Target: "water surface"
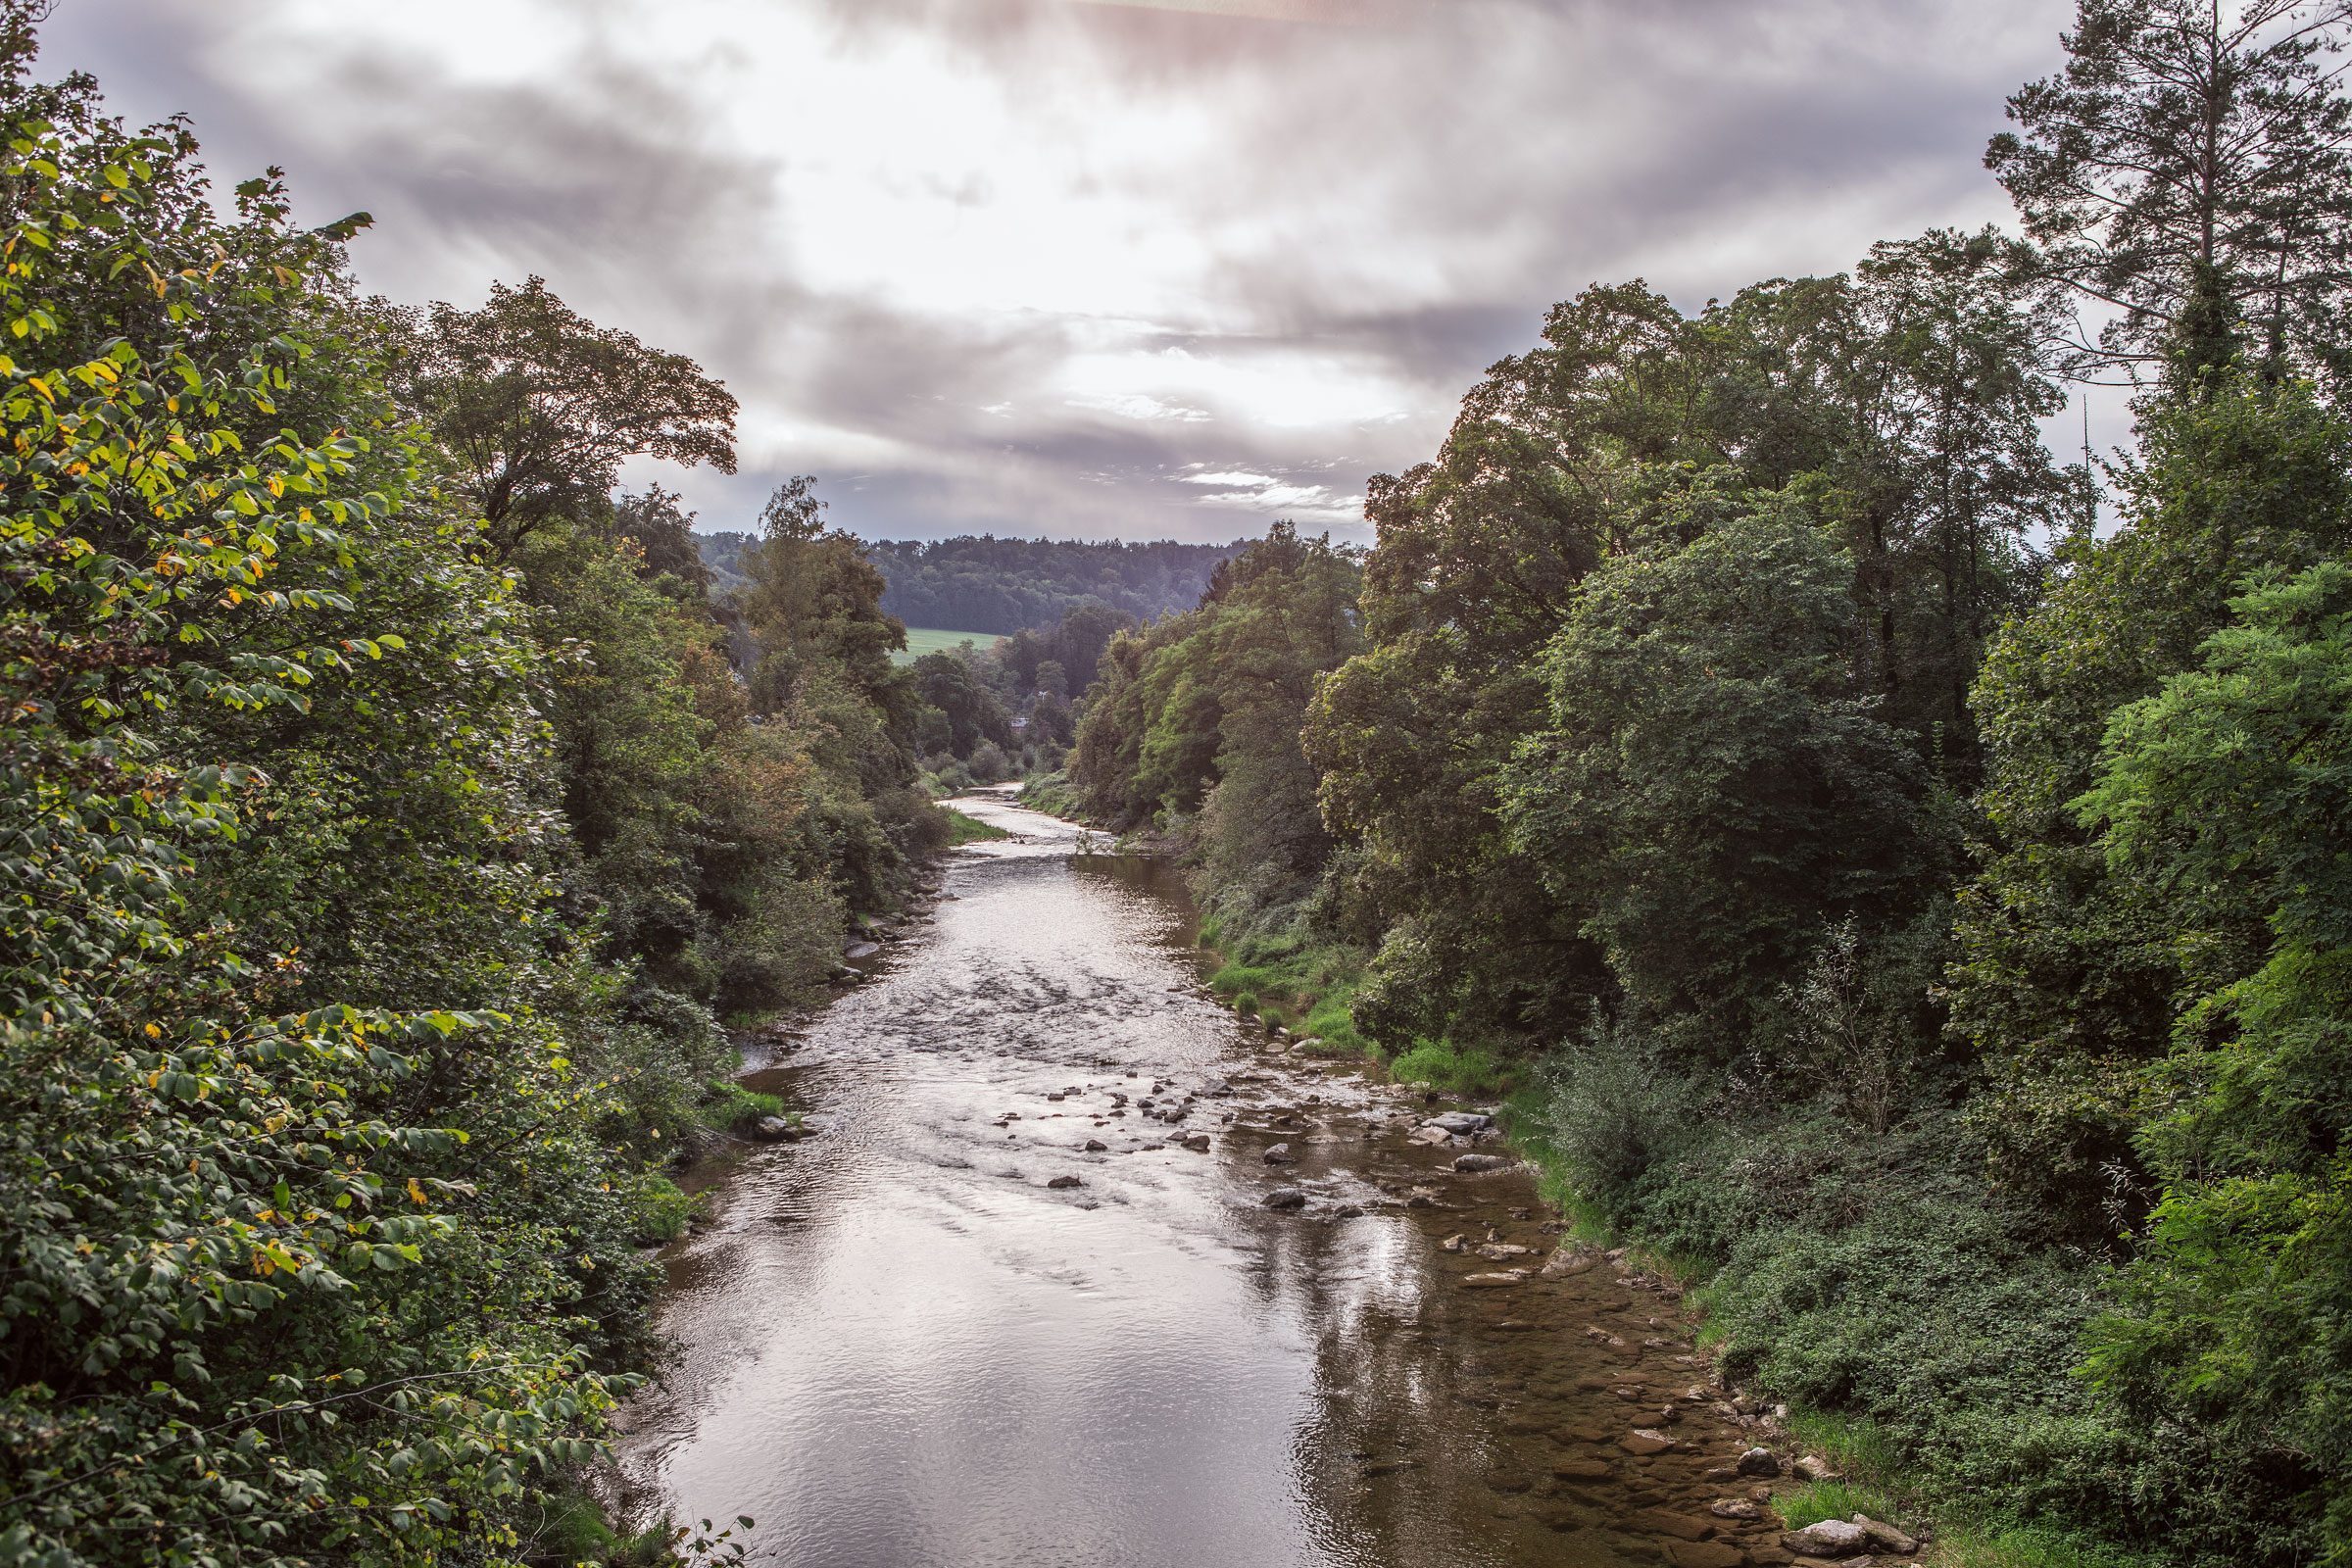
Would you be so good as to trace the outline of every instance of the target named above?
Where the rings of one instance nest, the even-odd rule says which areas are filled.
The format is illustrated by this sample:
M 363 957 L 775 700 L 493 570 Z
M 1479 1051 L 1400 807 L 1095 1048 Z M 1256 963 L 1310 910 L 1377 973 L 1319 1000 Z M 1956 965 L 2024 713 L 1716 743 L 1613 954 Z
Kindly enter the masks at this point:
M 712 1226 L 673 1248 L 662 1324 L 683 1348 L 678 1370 L 631 1408 L 623 1463 L 637 1492 L 677 1518 L 754 1516 L 752 1561 L 844 1568 L 1149 1568 L 1657 1563 L 1731 1568 L 1763 1543 L 1762 1528 L 1713 1518 L 1708 1502 L 1747 1494 L 1720 1471 L 1744 1444 L 1665 1295 L 1608 1264 L 1564 1278 L 1535 1273 L 1559 1239 L 1522 1171 L 1455 1175 L 1455 1150 L 1409 1145 L 1404 1135 L 1436 1105 L 1349 1071 L 1292 1056 L 1207 997 L 1173 874 L 1152 860 L 1081 853 L 1078 830 L 993 798 L 956 804 L 1019 835 L 954 856 L 939 903 L 885 949 L 874 974 L 749 1076 L 823 1125 L 820 1137 L 746 1154 L 716 1190 Z M 1624 1446 L 1634 1428 L 1668 1432 L 1676 1450 L 1638 1456 Z M 1294 1213 L 1262 1205 L 1278 1186 L 1309 1195 Z M 1525 1282 L 1492 1289 L 1463 1280 L 1527 1268 Z M 1297 1164 L 1266 1164 L 1273 1144 L 1288 1144 Z M 1206 1152 L 1173 1141 L 1205 1132 Z

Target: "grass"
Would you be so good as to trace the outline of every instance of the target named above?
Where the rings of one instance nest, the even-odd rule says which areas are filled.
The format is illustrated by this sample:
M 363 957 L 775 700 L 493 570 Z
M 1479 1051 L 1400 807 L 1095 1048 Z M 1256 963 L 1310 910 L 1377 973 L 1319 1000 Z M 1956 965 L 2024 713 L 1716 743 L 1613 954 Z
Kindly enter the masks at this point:
M 1363 980 L 1364 955 L 1345 946 L 1315 942 L 1293 930 L 1269 932 L 1232 929 L 1223 917 L 1212 915 L 1201 922 L 1200 947 L 1223 960 L 1207 981 L 1213 991 L 1241 1013 L 1284 1025 L 1308 1044 L 1308 1054 L 1333 1058 L 1367 1057 L 1383 1062 L 1395 1081 L 1420 1084 L 1465 1098 L 1496 1098 L 1518 1087 L 1519 1075 L 1513 1064 L 1492 1052 L 1442 1041 L 1418 1041 L 1411 1049 L 1393 1057 L 1355 1030 L 1350 1007 Z
M 630 1534 L 617 1533 L 598 1501 L 583 1492 L 568 1490 L 542 1494 L 542 1518 L 523 1544 L 524 1560 L 532 1564 L 568 1565 L 594 1561 L 612 1568 L 654 1568 L 676 1561 L 669 1547 L 669 1529 L 664 1525 Z
M 1421 1040 L 1388 1063 L 1390 1076 L 1401 1082 L 1422 1084 L 1463 1098 L 1497 1098 L 1508 1094 L 1518 1084 L 1518 1074 L 1512 1064 L 1485 1050 L 1459 1046 L 1447 1040 Z
M 1873 1489 L 1844 1481 L 1812 1482 L 1796 1492 L 1777 1494 L 1773 1505 L 1792 1531 L 1825 1520 L 1847 1520 L 1858 1513 L 1891 1523 L 1897 1511 L 1889 1500 Z
M 950 821 L 949 847 L 957 847 L 972 843 L 1006 839 L 1012 836 L 1007 831 L 952 808 L 943 808 Z
M 895 652 L 891 656 L 894 663 L 902 665 L 910 664 L 926 654 L 951 651 L 968 641 L 984 651 L 1002 640 L 997 634 L 956 630 L 908 627 L 906 634 L 907 647 L 903 651 Z
M 685 1193 L 665 1176 L 656 1174 L 649 1177 L 637 1194 L 634 1242 L 640 1246 L 656 1246 L 674 1240 L 684 1233 L 697 1211 L 698 1200 Z
M 746 1127 L 766 1116 L 784 1115 L 783 1103 L 779 1097 L 746 1089 L 728 1080 L 714 1080 L 710 1086 L 710 1095 L 700 1109 L 700 1118 L 707 1125 L 721 1131 L 731 1131 Z
M 1019 804 L 1025 808 L 1067 820 L 1085 821 L 1085 811 L 1070 785 L 1066 772 L 1058 769 L 1051 772 L 1032 774 L 1024 782 L 1018 797 Z

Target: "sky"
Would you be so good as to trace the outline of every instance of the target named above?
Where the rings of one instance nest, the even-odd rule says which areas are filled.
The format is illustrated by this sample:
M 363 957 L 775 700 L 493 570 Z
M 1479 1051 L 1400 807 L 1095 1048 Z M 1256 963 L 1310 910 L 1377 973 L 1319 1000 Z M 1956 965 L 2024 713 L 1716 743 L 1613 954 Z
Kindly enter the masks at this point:
M 537 274 L 583 315 L 695 358 L 739 397 L 739 474 L 633 467 L 684 494 L 705 528 L 751 528 L 765 493 L 788 474 L 815 473 L 832 521 L 872 539 L 998 535 L 1233 540 L 1280 518 L 1361 542 L 1364 480 L 1434 456 L 1462 395 L 1494 361 L 1536 343 L 1545 308 L 1592 283 L 1642 277 L 1689 310 L 1763 277 L 1847 270 L 1874 240 L 2010 219 L 1980 158 L 2017 85 L 2056 70 L 2072 0 L 62 0 L 45 32 L 44 70 L 95 73 L 116 112 L 143 122 L 186 112 L 220 184 L 282 165 L 306 221 L 373 214 L 351 255 L 364 286 L 404 302 L 480 303 L 491 281 Z

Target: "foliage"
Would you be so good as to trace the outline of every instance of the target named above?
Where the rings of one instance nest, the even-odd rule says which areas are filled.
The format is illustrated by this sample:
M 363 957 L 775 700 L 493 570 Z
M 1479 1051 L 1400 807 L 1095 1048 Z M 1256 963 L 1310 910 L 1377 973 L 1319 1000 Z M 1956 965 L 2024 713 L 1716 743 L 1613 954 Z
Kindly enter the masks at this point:
M 733 425 L 737 401 L 683 355 L 650 348 L 626 332 L 589 323 L 532 275 L 518 288 L 495 282 L 483 307 L 474 312 L 438 302 L 420 318 L 400 314 L 402 393 L 423 415 L 456 464 L 462 490 L 503 547 L 514 544 L 549 517 L 602 503 L 614 486 L 623 461 L 651 458 L 734 471 Z
M 2123 1282 L 2125 1311 L 2098 1325 L 2092 1368 L 2134 1408 L 2158 1418 L 2194 1420 L 2314 1490 L 2329 1558 L 2352 1558 L 2352 1334 L 2341 1309 L 2352 1289 L 2352 1104 L 2342 1093 L 2352 1047 L 2352 567 L 2332 561 L 2291 577 L 2264 576 L 2232 603 L 2233 623 L 2207 640 L 2199 664 L 2111 717 L 2098 783 L 2076 804 L 2119 874 L 2154 886 L 2183 947 L 2202 948 L 2200 927 L 2252 913 L 2272 937 L 2259 968 L 2197 975 L 2178 1011 L 2170 1055 L 2146 1077 L 2150 1111 L 2136 1142 L 2165 1192 Z
M 2184 350 L 2189 377 L 2229 363 L 2240 338 L 2274 368 L 2341 374 L 2346 363 L 2340 281 L 2352 257 L 2352 106 L 2333 88 L 2342 28 L 2352 12 L 2341 0 L 2082 0 L 2063 74 L 2024 86 L 2007 105 L 2019 130 L 1993 137 L 1984 160 L 2015 201 L 2048 273 L 2107 317 L 2094 341 L 2079 330 L 2066 354 L 2078 371 L 2160 365 Z
M 1830 923 L 1858 917 L 1877 928 L 1915 906 L 1923 873 L 1935 863 L 1923 845 L 1924 769 L 1854 668 L 1853 565 L 1801 501 L 1782 495 L 1744 504 L 1699 491 L 1689 504 L 1732 511 L 1683 548 L 1615 557 L 1589 576 L 1546 660 L 1552 722 L 1523 741 L 1502 801 L 1513 841 L 1570 906 L 1585 909 L 1616 982 L 1637 1007 L 1716 1019 L 1730 1040 L 1753 1030 L 1775 983 L 1802 962 Z
M 275 175 L 240 184 L 233 211 L 216 210 L 184 127 L 135 134 L 103 116 L 90 81 L 28 82 L 31 8 L 10 8 L 0 88 L 5 114 L 0 482 L 0 892 L 16 914 L 0 930 L 0 1557 L 65 1568 L 100 1563 L 520 1562 L 597 1536 L 564 1504 L 616 1398 L 659 1359 L 643 1243 L 676 1233 L 690 1210 L 664 1172 L 700 1123 L 781 1106 L 735 1091 L 715 1015 L 808 996 L 836 961 L 849 907 L 887 907 L 949 824 L 906 785 L 917 699 L 890 667 L 879 579 L 811 527 L 805 484 L 782 498 L 751 621 L 710 605 L 687 515 L 664 491 L 610 498 L 612 466 L 629 454 L 724 463 L 732 402 L 689 362 L 578 319 L 535 284 L 441 320 L 438 339 L 352 288 L 340 248 L 366 218 L 301 232 Z M 739 1558 L 737 1536 L 710 1528 L 630 1551 Z
M 517 1016 L 400 1005 L 394 985 L 362 987 L 359 1003 L 310 1003 L 301 959 L 243 944 L 214 872 L 224 856 L 270 857 L 291 828 L 269 826 L 277 790 L 320 791 L 277 772 L 275 738 L 378 661 L 422 662 L 476 709 L 433 713 L 453 782 L 472 782 L 489 832 L 435 846 L 465 862 L 492 842 L 522 864 L 486 918 L 527 919 L 539 900 L 526 847 L 536 824 L 496 785 L 496 752 L 530 747 L 514 682 L 534 661 L 413 476 L 411 440 L 366 392 L 366 367 L 335 361 L 332 244 L 291 232 L 272 185 L 250 183 L 235 222 L 208 227 L 183 138 L 125 134 L 74 83 L 58 94 L 14 92 L 5 176 L 13 195 L 0 304 L 26 358 L 8 360 L 1 582 L 11 720 L 0 764 L 0 877 L 16 909 L 0 957 L 0 1089 L 11 1128 L 0 1160 L 8 1253 L 5 1550 L 16 1560 L 194 1562 L 337 1556 L 404 1560 L 459 1548 L 497 1557 L 514 1544 L 511 1502 L 542 1468 L 578 1460 L 618 1386 L 590 1318 L 639 1296 L 599 1150 L 573 1108 L 592 1099 L 545 1029 Z M 444 635 L 412 642 L 375 618 L 370 567 L 435 568 L 491 607 L 466 656 L 488 661 L 486 681 L 455 665 Z M 530 1161 L 579 1184 L 531 1215 Z M 140 337 L 107 333 L 141 289 Z M 474 1068 L 450 1097 L 453 1036 Z

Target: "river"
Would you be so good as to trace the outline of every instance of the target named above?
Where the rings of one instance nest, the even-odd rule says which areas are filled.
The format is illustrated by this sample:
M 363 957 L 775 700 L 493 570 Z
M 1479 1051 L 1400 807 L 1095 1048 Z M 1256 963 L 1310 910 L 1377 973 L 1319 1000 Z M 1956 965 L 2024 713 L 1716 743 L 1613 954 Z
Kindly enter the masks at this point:
M 940 899 L 884 951 L 877 971 L 746 1075 L 821 1125 L 818 1137 L 745 1153 L 713 1188 L 710 1224 L 671 1247 L 662 1324 L 681 1348 L 678 1367 L 627 1410 L 621 1461 L 633 1494 L 679 1518 L 752 1516 L 751 1561 L 819 1568 L 1285 1568 L 1786 1563 L 1765 1524 L 1728 1518 L 1754 1484 L 1727 1469 L 1748 1441 L 1693 1349 L 1673 1297 L 1618 1262 L 1577 1256 L 1582 1273 L 1542 1272 L 1559 1238 L 1523 1169 L 1455 1174 L 1458 1149 L 1407 1143 L 1413 1124 L 1442 1107 L 1347 1068 L 1301 1059 L 1214 1003 L 1202 983 L 1181 889 L 1159 861 L 1081 851 L 1079 829 L 985 796 L 956 805 L 1017 835 L 952 855 Z M 1286 1186 L 1309 1200 L 1289 1212 L 1263 1202 Z M 1205 1132 L 1205 1152 L 1171 1141 Z M 1298 1163 L 1266 1163 L 1280 1142 Z

